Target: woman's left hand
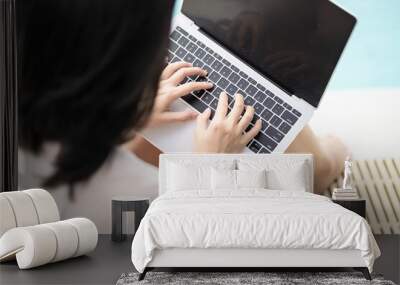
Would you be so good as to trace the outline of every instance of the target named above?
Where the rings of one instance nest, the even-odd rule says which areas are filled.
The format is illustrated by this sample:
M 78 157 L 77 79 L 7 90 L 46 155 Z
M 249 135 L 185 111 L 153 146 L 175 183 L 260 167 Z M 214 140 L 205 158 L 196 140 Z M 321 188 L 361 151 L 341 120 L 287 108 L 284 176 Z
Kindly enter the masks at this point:
M 197 76 L 206 76 L 207 72 L 201 68 L 193 67 L 190 63 L 182 62 L 177 62 L 168 65 L 162 73 L 160 81 L 158 93 L 155 102 L 152 114 L 147 125 L 148 128 L 160 126 L 166 124 L 177 122 L 184 122 L 190 120 L 192 120 L 197 117 L 198 113 L 189 109 L 184 111 L 176 112 L 170 111 L 170 106 L 175 100 L 188 94 L 194 91 L 213 88 L 213 84 L 209 82 L 191 82 L 179 85 L 186 77 Z

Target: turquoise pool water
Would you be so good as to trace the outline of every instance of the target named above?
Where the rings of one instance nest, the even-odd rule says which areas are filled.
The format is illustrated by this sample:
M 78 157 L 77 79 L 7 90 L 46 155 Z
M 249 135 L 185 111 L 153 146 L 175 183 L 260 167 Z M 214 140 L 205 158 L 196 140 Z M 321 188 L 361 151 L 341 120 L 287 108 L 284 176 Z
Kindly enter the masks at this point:
M 351 13 L 356 16 L 358 22 L 353 34 L 329 85 L 329 90 L 336 90 L 374 88 L 393 88 L 400 87 L 400 73 L 398 70 L 400 67 L 400 0 L 333 0 Z M 183 0 L 177 0 L 175 15 L 179 10 Z

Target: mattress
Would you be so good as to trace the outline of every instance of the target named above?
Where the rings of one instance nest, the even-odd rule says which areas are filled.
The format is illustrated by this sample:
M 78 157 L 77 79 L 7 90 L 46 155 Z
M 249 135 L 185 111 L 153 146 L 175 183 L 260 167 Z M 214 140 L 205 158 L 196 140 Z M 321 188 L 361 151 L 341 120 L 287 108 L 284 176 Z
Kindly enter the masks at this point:
M 366 266 L 372 271 L 374 260 L 379 256 L 380 252 L 367 221 L 360 216 L 332 202 L 329 198 L 306 192 L 296 191 L 285 191 L 258 189 L 248 189 L 237 191 L 220 191 L 216 192 L 195 190 L 191 191 L 167 192 L 156 199 L 150 206 L 137 231 L 132 244 L 132 261 L 137 270 L 141 273 L 153 257 L 156 249 L 181 248 L 197 248 L 201 249 L 214 248 L 291 249 L 308 249 L 359 250 Z

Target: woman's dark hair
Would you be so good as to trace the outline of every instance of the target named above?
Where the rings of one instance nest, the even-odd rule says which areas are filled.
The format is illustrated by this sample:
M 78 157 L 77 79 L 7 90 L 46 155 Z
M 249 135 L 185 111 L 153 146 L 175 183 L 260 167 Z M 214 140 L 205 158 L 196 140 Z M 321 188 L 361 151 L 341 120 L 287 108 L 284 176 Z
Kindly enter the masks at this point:
M 133 132 L 143 127 L 151 113 L 161 72 L 164 65 L 171 17 L 174 1 L 166 0 L 18 0 L 17 5 L 18 53 L 19 133 L 20 147 L 38 153 L 45 142 L 57 142 L 60 146 L 60 151 L 55 161 L 55 171 L 44 185 L 54 186 L 64 183 L 71 185 L 89 178 L 105 161 L 115 147 L 128 139 Z

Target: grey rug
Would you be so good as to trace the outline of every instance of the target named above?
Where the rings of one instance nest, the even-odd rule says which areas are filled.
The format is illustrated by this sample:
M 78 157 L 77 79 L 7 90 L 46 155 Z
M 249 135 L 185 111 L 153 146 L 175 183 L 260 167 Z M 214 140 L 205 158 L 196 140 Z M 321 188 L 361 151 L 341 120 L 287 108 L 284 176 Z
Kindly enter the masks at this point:
M 319 273 L 308 272 L 228 272 L 148 272 L 144 280 L 138 282 L 138 273 L 134 273 L 122 274 L 116 285 L 128 285 L 141 284 L 139 285 L 154 284 L 160 285 L 167 284 L 175 285 L 194 284 L 233 285 L 237 284 L 244 285 L 248 284 L 285 285 L 310 284 L 346 285 L 351 284 L 395 285 L 395 283 L 383 279 L 382 276 L 373 275 L 373 281 L 366 280 L 360 272 L 317 272 Z

